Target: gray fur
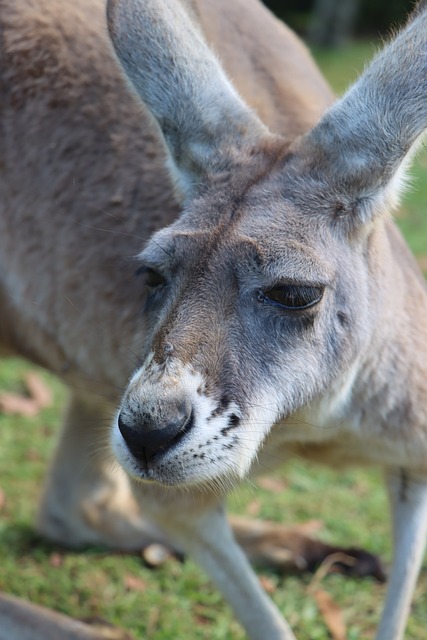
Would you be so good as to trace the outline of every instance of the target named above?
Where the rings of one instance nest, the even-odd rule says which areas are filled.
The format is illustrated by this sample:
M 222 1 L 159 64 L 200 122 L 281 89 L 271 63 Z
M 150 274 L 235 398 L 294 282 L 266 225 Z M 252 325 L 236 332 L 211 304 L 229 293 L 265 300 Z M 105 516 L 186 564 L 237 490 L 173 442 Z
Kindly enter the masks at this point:
M 144 15 L 139 12 L 139 3 L 132 0 L 124 4 L 115 1 L 108 4 L 108 15 L 111 34 L 122 64 L 141 97 L 156 117 L 177 165 L 186 175 L 186 182 L 198 181 L 200 173 L 221 169 L 221 148 L 228 144 L 238 147 L 258 131 L 265 134 L 265 128 L 238 96 L 212 52 L 208 47 L 199 29 L 189 15 L 184 5 L 171 1 L 159 3 L 154 0 L 147 0 L 144 5 Z M 171 87 L 177 88 L 177 93 L 171 91 Z
M 424 280 L 388 213 L 397 198 L 407 158 L 426 125 L 425 13 L 421 11 L 344 98 L 320 118 L 333 99 L 302 44 L 254 0 L 157 0 L 113 0 L 109 6 L 110 34 L 128 80 L 119 66 L 108 39 L 103 0 L 0 0 L 2 125 L 0 225 L 0 344 L 2 353 L 18 353 L 54 371 L 72 388 L 72 398 L 40 511 L 37 527 L 50 538 L 74 544 L 101 542 L 130 549 L 159 538 L 191 553 L 219 586 L 253 640 L 290 640 L 293 633 L 265 594 L 233 538 L 221 507 L 225 491 L 249 473 L 257 473 L 265 457 L 302 456 L 335 466 L 358 463 L 379 465 L 386 473 L 394 514 L 395 562 L 378 640 L 401 640 L 423 551 L 427 522 L 427 298 Z M 127 385 L 121 404 L 121 420 L 142 443 L 132 453 L 114 420 L 111 441 L 127 476 L 112 473 L 110 461 L 99 449 L 99 431 L 86 425 L 110 420 L 134 365 L 132 353 L 143 361 Z M 270 304 L 267 293 L 279 283 L 322 291 L 312 306 L 297 312 Z M 138 252 L 141 264 L 158 272 L 165 281 L 155 289 L 134 276 Z M 176 435 L 147 458 L 143 438 L 161 441 L 165 430 Z M 225 77 L 223 64 L 242 96 Z M 209 45 L 221 55 L 220 66 Z
M 194 139 L 204 150 L 197 158 L 200 197 L 188 198 L 180 218 L 151 239 L 139 258 L 166 280 L 151 296 L 145 309 L 150 328 L 142 369 L 135 374 L 121 406 L 121 434 L 114 432 L 113 445 L 119 460 L 133 476 L 175 486 L 226 488 L 252 469 L 266 439 L 284 454 L 298 453 L 337 464 L 354 461 L 379 464 L 387 468 L 407 469 L 412 483 L 424 485 L 427 468 L 427 405 L 419 399 L 427 395 L 427 362 L 417 349 L 427 336 L 427 298 L 423 281 L 387 215 L 398 200 L 407 159 L 427 125 L 427 13 L 421 11 L 367 69 L 361 78 L 310 132 L 292 142 L 267 132 L 252 114 L 255 137 L 241 131 L 241 99 L 226 90 L 228 85 L 197 34 L 176 26 L 183 20 L 182 6 L 172 3 L 133 3 L 130 14 L 115 0 L 110 24 L 116 51 L 137 90 L 156 117 L 180 167 L 183 157 L 194 157 Z M 414 526 L 398 546 L 386 611 L 397 611 L 392 623 L 381 622 L 378 639 L 401 638 L 411 592 L 422 555 L 418 547 L 426 534 L 422 516 L 427 504 L 425 487 L 413 502 Z M 172 399 L 177 409 L 184 401 L 193 407 L 191 421 L 177 423 L 175 432 L 152 459 L 129 451 L 120 435 L 138 434 L 144 451 L 164 433 L 163 405 Z M 322 290 L 321 301 L 304 311 L 282 310 L 269 302 L 267 293 L 279 283 Z M 410 576 L 399 555 L 417 547 L 418 561 Z M 180 133 L 180 154 L 172 137 L 169 118 Z M 301 417 L 297 429 L 286 426 L 288 417 Z M 133 29 L 138 22 L 141 45 Z M 166 356 L 165 344 L 174 346 Z M 160 83 L 154 74 L 160 68 Z
M 318 188 L 332 190 L 338 202 L 342 203 L 342 216 L 347 213 L 359 216 L 364 223 L 373 215 L 390 212 L 396 203 L 401 185 L 393 183 L 399 181 L 406 159 L 414 149 L 418 140 L 425 130 L 427 119 L 426 82 L 427 74 L 427 14 L 421 10 L 419 14 L 388 46 L 369 66 L 361 78 L 300 143 L 307 160 L 303 170 L 315 181 L 319 182 Z

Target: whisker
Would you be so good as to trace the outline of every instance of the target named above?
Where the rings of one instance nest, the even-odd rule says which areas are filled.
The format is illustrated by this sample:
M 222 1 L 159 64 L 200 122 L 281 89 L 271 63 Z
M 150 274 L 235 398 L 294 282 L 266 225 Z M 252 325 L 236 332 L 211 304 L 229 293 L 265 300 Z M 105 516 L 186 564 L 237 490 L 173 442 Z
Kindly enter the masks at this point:
M 165 253 L 168 257 L 172 258 L 172 253 L 168 252 L 162 245 L 153 238 L 151 236 L 150 241 L 151 242 L 152 242 Z
M 75 223 L 80 226 L 84 227 L 91 230 L 97 231 L 119 235 L 136 239 L 140 240 L 145 243 L 147 241 L 147 237 L 144 237 L 129 233 L 120 231 L 115 229 L 107 229 L 86 224 L 74 218 Z
M 103 213 L 108 216 L 117 221 L 121 222 L 123 221 L 122 218 L 119 217 L 108 211 L 104 209 L 99 207 L 95 207 L 95 211 L 96 210 L 99 212 Z

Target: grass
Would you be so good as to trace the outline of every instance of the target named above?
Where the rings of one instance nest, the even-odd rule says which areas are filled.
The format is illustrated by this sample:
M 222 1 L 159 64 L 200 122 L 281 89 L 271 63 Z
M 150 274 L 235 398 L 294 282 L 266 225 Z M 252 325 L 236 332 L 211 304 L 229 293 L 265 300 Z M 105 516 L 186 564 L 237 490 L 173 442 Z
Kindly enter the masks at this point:
M 244 637 L 227 606 L 196 565 L 190 561 L 183 564 L 171 562 L 156 571 L 148 570 L 138 556 L 116 556 L 94 549 L 79 553 L 57 549 L 45 543 L 34 534 L 32 524 L 46 466 L 54 444 L 53 434 L 57 431 L 65 392 L 59 383 L 46 376 L 54 391 L 55 405 L 32 419 L 0 414 L 1 447 L 0 452 L 0 485 L 6 500 L 0 511 L 0 589 L 48 606 L 77 617 L 101 617 L 133 631 L 136 637 L 154 640 L 214 640 L 225 639 L 238 640 Z M 230 499 L 231 507 L 237 513 L 247 513 L 255 501 L 259 502 L 259 516 L 289 523 L 315 518 L 324 521 L 324 538 L 339 544 L 364 546 L 390 560 L 389 529 L 385 497 L 378 473 L 369 471 L 334 472 L 294 461 L 274 475 L 288 487 L 286 491 L 273 493 L 252 485 L 244 487 Z M 348 624 L 348 640 L 372 639 L 385 588 L 369 580 L 353 580 L 334 575 L 323 580 L 323 586 L 343 610 Z M 311 576 L 280 576 L 264 572 L 272 582 L 275 590 L 272 596 L 288 619 L 300 640 L 326 640 L 328 632 L 312 598 L 307 592 Z M 399 222 L 412 248 L 421 259 L 424 255 L 427 235 L 427 220 L 423 205 L 427 200 L 427 155 L 421 155 L 415 167 L 416 187 L 406 198 L 399 217 Z M 342 91 L 361 68 L 373 46 L 364 43 L 351 46 L 339 53 L 318 52 L 319 62 L 338 92 Z M 425 640 L 427 624 L 427 572 L 425 567 L 417 589 L 406 640 Z M 20 391 L 27 364 L 12 359 L 0 365 L 0 389 Z M 129 576 L 139 579 L 130 589 Z

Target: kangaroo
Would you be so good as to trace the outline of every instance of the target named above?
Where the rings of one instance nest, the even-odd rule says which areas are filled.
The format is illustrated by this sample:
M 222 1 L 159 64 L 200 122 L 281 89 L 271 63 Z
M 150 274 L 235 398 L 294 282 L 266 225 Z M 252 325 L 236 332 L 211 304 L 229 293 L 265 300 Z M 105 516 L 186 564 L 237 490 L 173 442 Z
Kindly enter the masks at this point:
M 398 202 L 410 156 L 427 124 L 426 77 L 426 12 L 420 4 L 409 24 L 377 58 L 343 99 L 334 104 L 332 95 L 299 40 L 255 1 L 114 0 L 108 3 L 109 32 L 118 60 L 109 45 L 102 0 L 0 1 L 2 125 L 0 251 L 1 353 L 18 353 L 58 374 L 71 389 L 70 403 L 38 516 L 38 529 L 49 538 L 72 544 L 100 542 L 132 549 L 159 538 L 193 555 L 229 601 L 250 639 L 293 639 L 292 630 L 262 589 L 225 516 L 224 496 L 238 481 L 262 468 L 264 457 L 273 451 L 281 458 L 296 455 L 331 464 L 379 464 L 383 468 L 393 510 L 394 562 L 377 640 L 401 639 L 423 554 L 427 526 L 426 455 L 426 292 L 423 278 L 389 215 Z M 126 475 L 113 472 L 106 452 L 93 453 L 94 445 L 107 434 L 87 424 L 102 425 L 111 419 L 111 447 Z M 226 73 L 210 47 L 220 52 Z M 139 278 L 133 278 L 137 253 Z M 133 353 L 141 360 L 134 372 Z

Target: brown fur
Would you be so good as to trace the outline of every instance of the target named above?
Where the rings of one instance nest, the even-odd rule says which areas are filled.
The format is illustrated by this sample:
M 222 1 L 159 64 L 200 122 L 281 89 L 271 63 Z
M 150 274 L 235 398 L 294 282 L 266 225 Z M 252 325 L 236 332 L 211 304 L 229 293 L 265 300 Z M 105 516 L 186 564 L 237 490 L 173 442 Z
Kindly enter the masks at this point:
M 131 261 L 152 231 L 174 220 L 178 210 L 158 133 L 127 87 L 113 55 L 106 31 L 103 1 L 50 2 L 22 1 L 14 3 L 4 1 L 0 4 L 2 28 L 2 121 L 4 140 L 2 155 L 3 210 L 0 221 L 0 234 L 7 242 L 1 249 L 1 260 L 10 274 L 20 273 L 20 289 L 7 277 L 1 284 L 0 296 L 9 307 L 8 315 L 2 313 L 1 342 L 7 347 L 58 373 L 68 383 L 81 385 L 82 377 L 108 385 L 108 393 L 115 395 L 111 385 L 123 386 L 133 366 L 127 349 L 138 351 L 138 335 L 142 331 L 138 314 L 141 304 L 140 284 L 131 277 L 134 266 Z M 198 15 L 204 18 L 210 42 L 220 37 L 221 58 L 245 98 L 273 128 L 292 138 L 313 124 L 331 101 L 331 95 L 301 43 L 283 25 L 255 5 L 245 3 L 245 11 L 224 1 L 219 3 L 197 3 Z M 262 50 L 262 69 L 258 68 L 260 56 L 247 56 L 248 32 L 242 24 L 254 10 L 265 23 L 275 44 L 271 51 L 259 43 L 262 30 L 250 34 L 254 50 Z M 90 343 L 89 334 L 96 327 L 97 347 L 92 354 L 75 346 Z M 49 218 L 49 232 L 42 231 L 36 220 L 39 212 Z M 86 305 L 93 291 L 97 291 L 97 305 Z M 303 76 L 310 91 L 299 85 Z M 52 237 L 58 247 L 52 257 Z M 304 68 L 296 72 L 295 60 Z M 299 83 L 289 84 L 289 74 Z M 276 107 L 287 104 L 291 112 Z M 288 48 L 280 52 L 280 42 Z M 31 300 L 27 312 L 21 310 Z
M 292 632 L 264 593 L 228 529 L 219 494 L 272 450 L 278 455 L 294 453 L 328 463 L 374 462 L 385 467 L 396 512 L 397 560 L 378 640 L 401 638 L 422 551 L 426 460 L 426 366 L 422 348 L 427 330 L 423 281 L 396 228 L 384 217 L 396 198 L 388 183 L 423 127 L 424 85 L 414 89 L 398 64 L 404 52 L 407 65 L 424 64 L 404 42 L 425 51 L 422 14 L 385 63 L 374 63 L 360 91 L 348 94 L 349 109 L 337 105 L 315 126 L 333 99 L 301 42 L 255 0 L 109 1 L 109 28 L 115 49 L 129 78 L 125 78 L 107 34 L 104 0 L 0 0 L 0 191 L 0 350 L 24 356 L 56 373 L 71 389 L 71 400 L 39 513 L 38 529 L 49 538 L 74 545 L 96 542 L 132 549 L 158 539 L 190 552 L 215 580 L 253 639 L 293 639 Z M 314 283 L 322 293 L 315 305 L 297 316 L 281 316 L 265 303 L 265 293 L 284 277 L 299 283 Z M 153 313 L 146 287 L 135 277 L 136 255 L 145 244 L 142 260 L 168 273 L 174 295 Z M 127 387 L 115 425 L 116 453 L 131 477 L 113 471 L 107 454 L 98 445 L 107 442 L 115 408 L 139 356 L 145 360 Z M 131 438 L 160 438 L 170 426 L 178 433 L 149 458 L 146 446 L 118 440 L 126 426 Z M 247 549 L 268 559 L 262 539 L 286 539 L 271 526 L 254 547 L 248 526 L 235 530 Z M 403 95 L 408 139 L 396 141 L 395 111 L 400 112 L 399 95 Z M 250 110 L 225 78 L 205 42 L 212 46 Z M 197 399 L 199 413 L 208 412 L 201 429 L 189 407 L 190 390 Z M 388 119 L 382 117 L 378 86 L 384 90 Z M 401 291 L 399 313 L 395 313 L 395 289 Z M 257 392 L 269 403 L 256 406 Z M 414 570 L 404 564 L 414 554 Z M 159 481 L 141 485 L 140 478 Z

